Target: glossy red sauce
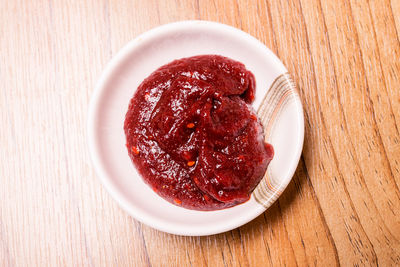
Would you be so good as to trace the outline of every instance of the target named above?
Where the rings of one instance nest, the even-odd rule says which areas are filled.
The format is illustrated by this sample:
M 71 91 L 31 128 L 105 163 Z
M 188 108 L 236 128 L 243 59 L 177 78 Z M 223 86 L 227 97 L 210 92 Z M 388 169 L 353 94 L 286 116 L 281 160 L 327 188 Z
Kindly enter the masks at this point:
M 246 201 L 263 176 L 273 156 L 273 149 L 271 145 L 264 142 L 263 129 L 250 103 L 254 100 L 255 88 L 255 80 L 253 74 L 247 70 L 243 64 L 222 56 L 212 55 L 203 55 L 173 61 L 159 68 L 141 83 L 130 102 L 124 125 L 129 155 L 145 181 L 162 197 L 172 203 L 189 209 L 202 210 L 213 210 L 227 208 Z

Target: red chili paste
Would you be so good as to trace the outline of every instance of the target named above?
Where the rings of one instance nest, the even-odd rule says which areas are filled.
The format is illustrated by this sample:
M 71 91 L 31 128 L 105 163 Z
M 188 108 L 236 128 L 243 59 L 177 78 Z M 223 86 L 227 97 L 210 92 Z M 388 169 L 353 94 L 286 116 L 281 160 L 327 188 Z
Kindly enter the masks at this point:
M 145 181 L 152 187 L 154 191 L 169 202 L 189 209 L 202 210 L 215 210 L 230 207 L 248 200 L 252 192 L 262 178 L 274 153 L 271 145 L 264 142 L 263 129 L 250 103 L 254 100 L 255 88 L 255 77 L 241 63 L 225 57 L 214 55 L 202 55 L 176 60 L 161 67 L 155 71 L 141 83 L 130 102 L 124 125 L 129 156 Z

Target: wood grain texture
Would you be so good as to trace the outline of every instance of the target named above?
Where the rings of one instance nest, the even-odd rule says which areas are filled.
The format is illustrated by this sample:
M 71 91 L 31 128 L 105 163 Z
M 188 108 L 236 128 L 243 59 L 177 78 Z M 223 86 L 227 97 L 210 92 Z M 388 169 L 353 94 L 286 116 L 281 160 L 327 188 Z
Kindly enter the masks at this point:
M 166 0 L 35 1 L 8 0 L 0 2 L 0 79 L 2 83 L 0 95 L 0 179 L 0 266 L 297 266 L 365 265 L 400 266 L 400 0 L 359 0 L 343 1 L 319 0 L 256 0 L 252 1 L 238 0 Z M 263 214 L 248 224 L 226 233 L 205 237 L 184 237 L 162 233 L 136 221 L 122 211 L 101 186 L 91 166 L 86 143 L 86 122 L 88 103 L 98 77 L 108 61 L 123 45 L 139 34 L 160 24 L 187 19 L 199 19 L 217 21 L 237 27 L 260 39 L 284 62 L 299 88 L 305 114 L 305 141 L 302 158 L 292 181 L 277 202 Z

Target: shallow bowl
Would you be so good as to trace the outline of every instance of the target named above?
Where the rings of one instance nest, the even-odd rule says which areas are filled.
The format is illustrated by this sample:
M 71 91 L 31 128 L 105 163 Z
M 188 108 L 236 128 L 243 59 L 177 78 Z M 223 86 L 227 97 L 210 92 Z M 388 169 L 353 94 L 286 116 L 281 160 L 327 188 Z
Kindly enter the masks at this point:
M 215 234 L 230 230 L 245 224 L 262 213 L 279 197 L 290 181 L 296 169 L 302 150 L 304 135 L 304 120 L 301 102 L 295 86 L 282 62 L 262 43 L 250 35 L 238 29 L 219 23 L 203 21 L 182 21 L 161 26 L 144 33 L 127 44 L 109 63 L 100 78 L 91 99 L 88 118 L 88 142 L 93 165 L 102 183 L 115 200 L 131 215 L 138 220 L 152 227 L 168 233 L 195 236 Z M 129 102 L 139 84 L 156 69 L 176 59 L 202 54 L 215 54 L 225 56 L 243 63 L 256 77 L 256 97 L 253 104 L 263 124 L 266 141 L 274 145 L 275 155 L 264 177 L 252 194 L 249 201 L 231 208 L 215 211 L 198 211 L 182 208 L 169 203 L 160 197 L 144 182 L 131 162 L 126 149 L 123 125 Z

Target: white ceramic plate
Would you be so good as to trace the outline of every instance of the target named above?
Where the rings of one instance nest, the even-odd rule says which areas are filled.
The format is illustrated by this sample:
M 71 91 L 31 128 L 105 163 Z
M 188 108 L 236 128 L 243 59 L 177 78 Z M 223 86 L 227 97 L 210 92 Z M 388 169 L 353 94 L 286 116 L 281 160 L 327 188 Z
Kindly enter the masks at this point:
M 290 181 L 297 166 L 302 150 L 304 134 L 304 122 L 301 101 L 285 67 L 277 57 L 257 39 L 235 28 L 218 23 L 202 21 L 184 21 L 161 26 L 144 33 L 129 43 L 113 58 L 104 71 L 93 94 L 90 105 L 88 120 L 88 141 L 93 164 L 98 175 L 107 190 L 128 213 L 138 220 L 161 231 L 182 235 L 210 235 L 230 230 L 245 224 L 265 211 L 278 197 Z M 197 211 L 185 209 L 171 204 L 160 197 L 145 184 L 134 167 L 126 151 L 123 125 L 129 102 L 139 84 L 156 69 L 172 60 L 202 54 L 216 54 L 225 56 L 243 63 L 256 77 L 256 97 L 254 105 L 264 125 L 266 140 L 274 146 L 275 154 L 265 177 L 253 193 L 251 199 L 245 203 L 231 208 L 217 211 Z

